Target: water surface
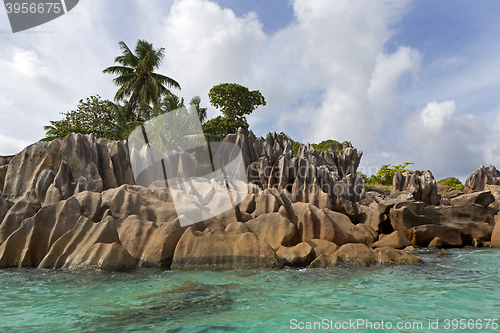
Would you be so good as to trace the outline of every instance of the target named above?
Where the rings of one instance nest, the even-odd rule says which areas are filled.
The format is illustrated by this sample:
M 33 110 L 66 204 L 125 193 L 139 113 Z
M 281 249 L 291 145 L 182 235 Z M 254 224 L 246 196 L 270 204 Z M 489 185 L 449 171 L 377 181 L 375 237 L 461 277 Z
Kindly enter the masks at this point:
M 243 270 L 223 271 L 168 271 L 142 270 L 131 273 L 107 273 L 96 271 L 76 271 L 21 269 L 0 270 L 0 332 L 260 332 L 284 332 L 301 331 L 299 327 L 316 324 L 317 331 L 368 332 L 500 332 L 500 328 L 492 329 L 491 323 L 485 330 L 486 319 L 500 319 L 500 249 L 449 249 L 450 256 L 438 258 L 434 252 L 420 254 L 427 264 L 420 266 L 402 266 L 387 268 L 357 268 L 337 267 L 330 269 Z M 454 319 L 465 319 L 470 326 L 460 330 L 459 321 L 450 322 Z M 434 323 L 438 320 L 438 330 L 429 328 L 429 320 Z M 476 327 L 478 318 L 483 320 L 481 330 Z M 353 328 L 352 322 L 365 324 Z M 344 329 L 335 329 L 335 325 L 344 325 Z M 453 331 L 452 323 L 459 327 Z

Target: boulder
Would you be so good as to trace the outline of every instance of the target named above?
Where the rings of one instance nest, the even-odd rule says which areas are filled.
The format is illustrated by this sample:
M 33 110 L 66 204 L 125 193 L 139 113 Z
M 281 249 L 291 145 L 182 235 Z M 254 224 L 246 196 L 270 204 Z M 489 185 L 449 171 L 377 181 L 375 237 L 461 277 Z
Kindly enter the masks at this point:
M 251 193 L 252 194 L 248 194 L 239 204 L 240 210 L 241 212 L 245 212 L 249 214 L 251 214 L 255 211 L 256 207 L 256 195 Z
M 118 187 L 118 184 L 115 175 L 113 165 L 108 148 L 108 144 L 104 139 L 100 138 L 96 140 L 92 140 L 93 138 L 89 140 L 91 140 L 94 148 L 97 153 L 97 165 L 98 171 L 102 179 L 103 185 L 103 190 L 109 190 L 107 189 Z
M 487 185 L 500 185 L 500 172 L 493 166 L 491 165 L 487 168 L 481 166 L 471 174 L 464 184 L 464 193 L 469 194 L 478 191 L 484 191 Z
M 407 207 L 404 207 L 396 209 L 391 209 L 390 214 L 390 220 L 391 224 L 395 230 L 401 232 L 409 241 L 413 237 L 410 231 L 413 227 L 431 224 L 435 224 L 435 222 L 427 217 L 423 215 L 419 215 L 415 214 L 412 210 Z
M 101 215 L 102 213 L 101 209 L 102 201 L 102 197 L 100 193 L 92 192 L 88 191 L 84 191 L 74 195 L 74 197 L 80 205 L 81 209 L 81 214 L 89 218 L 94 222 L 100 222 L 102 217 Z
M 420 257 L 416 256 L 413 252 L 404 250 L 398 250 L 391 247 L 382 247 L 374 250 L 377 260 L 380 264 L 380 266 L 407 265 L 417 265 L 425 263 Z
M 297 244 L 301 242 L 306 242 L 313 239 L 322 239 L 332 241 L 335 239 L 335 228 L 330 217 L 325 214 L 323 210 L 321 210 L 314 206 L 306 203 L 298 202 L 290 204 L 290 210 L 287 210 L 287 217 L 295 226 L 296 231 L 294 237 L 291 242 L 293 244 Z M 335 213 L 337 219 L 346 219 L 350 222 L 348 217 L 339 213 Z
M 475 204 L 465 206 L 447 206 L 437 207 L 427 206 L 425 209 L 425 215 L 437 224 L 449 226 L 460 230 L 462 234 L 462 239 L 463 245 L 471 244 L 475 238 L 480 241 L 489 241 L 495 223 L 493 217 L 488 209 L 481 205 Z
M 81 134 L 70 134 L 63 139 L 61 145 L 59 153 L 59 160 L 67 162 L 72 178 L 80 181 L 81 186 L 85 188 L 81 189 L 98 192 L 102 192 L 103 188 L 103 181 L 98 170 L 98 156 L 97 151 L 93 149 L 87 137 Z
M 151 237 L 143 237 L 145 246 L 139 259 L 140 261 L 140 265 L 144 267 L 152 267 L 169 268 L 172 262 L 177 243 L 188 227 L 181 227 L 178 219 L 172 220 L 174 221 L 160 223 L 157 228 L 151 231 Z M 154 225 L 150 228 L 153 229 Z M 125 243 L 125 247 L 128 248 Z
M 159 227 L 154 222 L 141 220 L 140 216 L 134 215 L 130 215 L 118 225 L 117 229 L 119 238 L 121 244 L 135 260 L 139 261 L 145 253 L 145 248 L 148 243 L 153 237 Z M 151 250 L 146 253 L 150 254 Z
M 441 204 L 446 205 L 451 205 L 451 201 L 452 199 L 462 195 L 465 194 L 461 191 L 456 189 L 454 189 L 444 193 L 440 193 L 440 200 Z
M 374 266 L 382 266 L 405 265 L 407 264 L 414 265 L 422 263 L 422 260 L 409 251 L 397 250 L 389 247 L 385 247 L 373 250 L 364 244 L 354 244 L 346 244 L 340 247 L 335 253 L 340 263 L 344 264 L 367 267 Z
M 408 240 L 402 233 L 398 231 L 395 231 L 389 235 L 380 235 L 379 240 L 372 245 L 373 248 L 390 247 L 397 249 L 403 249 L 412 244 L 408 241 Z
M 493 195 L 495 200 L 489 206 L 496 209 L 500 210 L 500 185 L 486 185 L 485 188 L 485 190 L 490 191 L 492 195 Z
M 319 256 L 313 261 L 311 263 L 308 268 L 328 268 L 336 266 L 340 264 L 338 256 L 331 254 L 329 255 L 323 254 Z
M 0 214 L 2 210 L 6 213 L 5 214 L 0 225 L 0 245 L 15 231 L 19 228 L 24 220 L 33 216 L 40 210 L 41 206 L 40 201 L 32 196 L 28 194 L 23 197 L 16 202 L 13 206 L 8 202 L 0 198 Z
M 249 232 L 249 231 L 245 223 L 239 222 L 235 222 L 230 224 L 223 230 L 226 232 L 242 233 Z
M 44 170 L 50 168 L 52 165 L 51 159 L 48 153 L 48 149 L 49 143 L 43 142 L 38 142 L 27 147 L 13 158 L 10 162 L 6 174 L 2 194 L 8 200 L 15 202 L 24 196 L 28 192 L 33 192 L 35 189 L 39 174 Z
M 405 172 L 402 174 L 398 171 L 393 178 L 393 185 L 391 194 L 406 190 L 414 192 L 414 200 L 421 201 L 428 205 L 439 205 L 439 200 L 436 182 L 432 174 L 429 170 L 425 171 L 418 170 L 413 172 Z
M 53 182 L 56 176 L 56 174 L 53 170 L 49 169 L 45 169 L 39 174 L 35 187 L 35 192 L 37 196 L 42 203 L 45 201 L 46 194 L 48 189 Z
M 439 237 L 441 239 L 443 247 L 460 247 L 463 245 L 462 240 L 462 233 L 459 229 L 444 225 L 422 225 L 420 226 L 416 226 L 410 229 L 411 237 L 411 241 L 412 245 L 420 247 L 427 247 L 430 243 L 435 237 Z
M 360 223 L 368 225 L 378 232 L 382 232 L 382 224 L 385 220 L 385 216 L 379 212 L 378 207 L 376 209 L 370 208 L 374 205 L 370 206 L 360 205 L 359 204 L 358 209 L 357 223 Z
M 121 186 L 125 184 L 136 185 L 133 172 L 130 161 L 129 149 L 128 145 L 126 141 L 111 141 L 107 143 L 108 153 L 112 163 L 113 171 L 117 185 L 117 186 Z
M 336 211 L 348 216 L 353 223 L 356 223 L 357 221 L 358 216 L 359 212 L 359 206 L 360 205 L 355 202 L 353 203 L 352 201 L 348 200 L 341 196 L 337 196 L 337 202 L 335 210 Z M 322 208 L 331 208 L 327 206 L 325 207 Z
M 439 237 L 435 237 L 429 244 L 428 247 L 431 248 L 439 248 L 443 247 L 443 242 Z
M 477 204 L 473 204 L 468 206 L 456 206 L 452 207 L 446 206 L 437 207 L 429 206 L 425 207 L 424 212 L 425 216 L 439 224 L 457 223 L 464 222 L 482 222 L 494 225 L 494 218 L 485 207 Z
M 255 234 L 259 239 L 267 242 L 275 251 L 284 244 L 289 244 L 295 233 L 295 226 L 285 217 L 278 213 L 268 214 L 262 215 L 245 223 L 245 225 L 249 231 Z
M 497 222 L 494 227 L 491 238 L 491 245 L 495 247 L 500 247 L 500 222 L 497 221 Z
M 113 242 L 115 243 L 97 243 L 92 246 L 85 255 L 86 260 L 80 264 L 80 266 L 87 267 L 94 267 L 106 271 L 128 271 L 133 270 L 136 266 L 136 261 L 119 243 Z
M 283 265 L 296 267 L 299 266 L 304 266 L 308 265 L 313 261 L 315 257 L 314 252 L 310 244 L 306 242 L 302 242 L 292 247 L 288 247 L 282 246 L 275 252 L 277 256 Z
M 74 197 L 54 205 L 41 208 L 33 217 L 25 219 L 20 225 L 19 228 L 10 234 L 0 247 L 0 267 L 37 267 L 49 251 L 53 244 L 63 235 L 74 228 L 80 218 L 80 206 L 78 202 Z
M 263 214 L 268 214 L 278 212 L 279 208 L 280 208 L 280 204 L 278 200 L 274 194 L 272 194 L 270 190 L 267 189 L 262 192 L 259 195 L 256 199 L 255 206 L 255 210 L 252 215 L 253 217 L 257 217 Z
M 485 207 L 494 202 L 495 198 L 490 191 L 483 191 L 479 192 L 475 192 L 470 194 L 461 195 L 454 198 L 450 201 L 451 206 L 468 206 L 473 204 L 477 204 Z
M 96 257 L 98 253 L 107 254 L 108 252 L 101 248 L 100 251 L 95 251 L 99 248 L 93 247 L 97 244 L 111 244 L 115 243 L 120 244 L 118 233 L 115 225 L 112 219 L 106 219 L 96 224 L 86 217 L 81 216 L 76 222 L 74 227 L 54 242 L 50 249 L 39 264 L 39 268 L 75 268 L 93 266 L 99 267 L 99 259 L 105 259 Z M 122 250 L 114 249 L 113 252 L 119 254 L 120 261 L 115 263 L 116 266 L 125 266 L 129 259 L 130 254 L 124 255 Z M 108 258 L 106 266 L 111 268 L 110 258 Z M 133 259 L 134 265 L 135 267 L 135 260 Z
M 184 232 L 176 246 L 171 269 L 206 268 L 221 268 L 225 269 L 242 268 L 274 268 L 279 266 L 274 252 L 271 246 L 251 232 L 243 233 L 229 233 L 220 228 L 218 228 L 204 232 L 195 231 L 191 226 Z
M 347 216 L 342 214 L 325 209 L 323 212 L 329 219 L 334 231 L 334 239 L 325 239 L 333 242 L 339 246 L 341 246 L 347 243 L 362 243 L 372 245 L 375 239 L 374 232 L 373 228 L 371 228 L 363 224 L 354 225 Z
M 135 185 L 123 185 L 119 187 L 102 192 L 101 215 L 108 209 L 113 217 L 122 221 L 131 215 L 135 215 L 139 216 L 141 220 L 154 222 L 157 223 L 173 221 L 177 216 L 171 193 L 166 189 L 147 189 L 143 187 Z
M 338 248 L 338 247 L 335 243 L 324 240 L 317 239 L 313 239 L 306 242 L 312 247 L 312 251 L 314 252 L 315 257 L 318 257 L 322 255 L 330 255 L 334 253 Z

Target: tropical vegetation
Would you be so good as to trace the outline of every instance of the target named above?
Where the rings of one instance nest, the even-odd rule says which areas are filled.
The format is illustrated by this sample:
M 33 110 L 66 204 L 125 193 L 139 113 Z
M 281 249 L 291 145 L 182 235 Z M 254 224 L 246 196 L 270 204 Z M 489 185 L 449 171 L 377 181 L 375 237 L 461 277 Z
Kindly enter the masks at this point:
M 449 178 L 442 179 L 437 182 L 439 184 L 448 187 L 441 191 L 442 192 L 444 193 L 449 191 L 455 189 L 462 191 L 464 188 L 464 186 L 460 180 L 454 177 L 447 177 Z
M 409 170 L 407 166 L 415 164 L 411 162 L 406 162 L 399 165 L 392 166 L 392 168 L 390 164 L 383 165 L 379 170 L 376 175 L 372 175 L 369 177 L 363 174 L 363 179 L 365 184 L 372 185 L 379 184 L 388 186 L 392 185 L 394 176 L 398 172 L 402 173 L 407 172 L 412 172 L 412 170 Z
M 64 119 L 50 122 L 50 126 L 43 126 L 46 133 L 45 141 L 61 138 L 71 133 L 93 134 L 97 137 L 118 140 L 126 139 L 135 128 L 154 118 L 185 106 L 184 99 L 179 97 L 172 93 L 171 89 L 180 89 L 180 84 L 175 80 L 167 76 L 157 73 L 164 59 L 164 48 L 155 49 L 152 44 L 144 40 L 138 40 L 134 52 L 122 41 L 118 42 L 122 53 L 113 60 L 117 65 L 106 68 L 102 72 L 116 75 L 112 82 L 119 87 L 112 101 L 103 99 L 97 94 L 80 101 L 76 109 L 62 114 Z M 207 141 L 220 141 L 227 135 L 236 132 L 240 126 L 247 132 L 249 127 L 246 116 L 252 113 L 256 107 L 266 104 L 263 96 L 258 90 L 252 91 L 245 87 L 235 83 L 225 83 L 214 86 L 209 93 L 210 103 L 221 111 L 222 115 L 207 121 L 207 108 L 201 106 L 201 99 L 198 95 L 191 99 L 190 106 L 197 112 L 199 121 L 202 125 Z
M 204 131 L 208 131 L 211 135 L 222 137 L 222 138 L 237 131 L 241 126 L 247 133 L 249 125 L 245 116 L 251 114 L 260 105 L 266 106 L 265 98 L 258 90 L 250 91 L 247 87 L 234 83 L 224 83 L 212 87 L 208 95 L 211 105 L 220 110 L 222 115 L 209 120 L 203 124 Z

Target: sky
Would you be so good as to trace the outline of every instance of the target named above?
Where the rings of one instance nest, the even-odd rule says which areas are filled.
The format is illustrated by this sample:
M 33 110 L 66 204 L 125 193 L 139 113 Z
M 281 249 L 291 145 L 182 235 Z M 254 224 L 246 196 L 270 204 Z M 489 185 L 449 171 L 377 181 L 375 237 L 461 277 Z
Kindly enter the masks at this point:
M 113 75 L 101 73 L 121 53 L 117 42 L 124 41 L 132 50 L 139 39 L 145 39 L 156 48 L 165 47 L 165 58 L 159 72 L 177 80 L 183 89 L 172 91 L 188 101 L 194 96 L 200 96 L 210 118 L 220 113 L 208 103 L 208 91 L 215 85 L 226 82 L 237 83 L 262 93 L 267 103 L 248 117 L 250 128 L 259 137 L 271 131 L 284 132 L 297 141 L 315 143 L 328 139 L 347 140 L 364 153 L 359 171 L 374 174 L 381 165 L 414 162 L 413 169 L 431 170 L 437 180 L 452 176 L 464 180 L 481 165 L 500 165 L 500 12 L 500 1 L 431 1 L 255 0 L 251 1 L 231 0 L 82 0 L 69 13 L 38 27 L 12 34 L 5 8 L 0 10 L 0 155 L 14 154 L 44 137 L 43 126 L 63 117 L 60 113 L 76 109 L 79 100 L 97 94 L 103 98 L 112 100 L 117 89 L 112 83 Z

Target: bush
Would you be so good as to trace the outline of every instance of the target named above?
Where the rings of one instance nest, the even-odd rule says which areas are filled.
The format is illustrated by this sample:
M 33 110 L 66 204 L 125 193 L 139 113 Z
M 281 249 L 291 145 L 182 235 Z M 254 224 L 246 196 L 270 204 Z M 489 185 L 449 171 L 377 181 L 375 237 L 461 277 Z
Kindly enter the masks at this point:
M 401 165 L 396 165 L 391 167 L 389 164 L 383 165 L 376 175 L 373 175 L 368 178 L 366 175 L 362 175 L 365 184 L 369 184 L 372 185 L 377 184 L 388 185 L 392 185 L 394 175 L 398 172 L 402 173 L 407 172 L 411 172 L 413 171 L 406 168 L 410 165 L 415 164 L 411 162 L 406 162 Z
M 464 185 L 462 184 L 460 180 L 454 177 L 447 177 L 449 178 L 442 179 L 437 182 L 439 184 L 444 185 L 450 187 L 442 192 L 445 192 L 455 189 L 462 191 L 464 189 Z
M 325 151 L 333 152 L 339 154 L 342 150 L 353 146 L 352 145 L 349 141 L 345 141 L 341 143 L 335 140 L 333 140 L 329 139 L 321 142 L 318 144 L 312 144 L 312 146 L 316 151 L 321 152 L 327 152 Z
M 321 142 L 317 144 L 310 144 L 317 152 L 329 152 L 339 154 L 343 150 L 347 148 L 352 148 L 351 142 L 345 141 L 341 143 L 335 140 L 330 139 Z M 289 140 L 292 144 L 292 153 L 293 153 L 292 157 L 296 157 L 300 148 L 301 143 L 293 140 L 290 136 L 283 132 L 280 132 L 279 135 L 285 140 Z

